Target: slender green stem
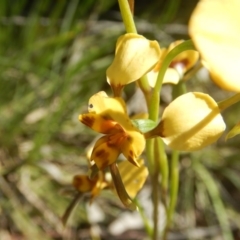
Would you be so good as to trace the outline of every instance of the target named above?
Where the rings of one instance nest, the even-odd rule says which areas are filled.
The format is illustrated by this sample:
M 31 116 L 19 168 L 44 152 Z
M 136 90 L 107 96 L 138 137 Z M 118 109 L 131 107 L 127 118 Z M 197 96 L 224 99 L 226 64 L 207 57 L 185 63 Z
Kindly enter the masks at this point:
M 205 185 L 213 204 L 214 209 L 221 227 L 222 229 L 223 236 L 225 240 L 232 240 L 234 239 L 232 235 L 231 229 L 228 220 L 228 216 L 226 210 L 222 201 L 221 198 L 217 184 L 214 179 L 204 165 L 199 162 L 195 160 L 193 162 L 194 171 L 195 170 L 199 177 L 201 179 Z
M 194 68 L 193 68 L 188 72 L 185 74 L 184 75 L 181 81 L 186 81 L 196 74 L 203 66 L 203 65 L 201 61 L 199 61 Z
M 186 86 L 185 82 L 181 81 L 178 83 L 179 84 L 173 86 L 172 91 L 172 98 L 173 100 L 183 94 L 187 92 Z
M 121 14 L 125 27 L 127 33 L 137 33 L 137 30 L 134 22 L 133 17 L 129 4 L 127 0 L 118 0 L 119 5 L 121 13 Z
M 153 230 L 149 223 L 148 219 L 145 214 L 144 211 L 144 210 L 138 201 L 136 197 L 134 200 L 133 198 L 133 201 L 137 207 L 140 214 L 142 218 L 146 231 L 149 237 L 153 235 Z
M 156 84 L 154 88 L 150 105 L 149 114 L 149 118 L 155 121 L 157 120 L 159 114 L 160 94 L 161 89 L 165 73 L 170 64 L 175 57 L 182 52 L 188 50 L 195 50 L 192 40 L 188 40 L 180 44 L 170 51 L 165 58 L 163 62 L 160 70 L 158 76 Z
M 179 155 L 178 151 L 174 150 L 172 153 L 171 166 L 171 170 L 170 189 L 171 189 L 170 194 L 170 201 L 169 205 L 167 209 L 167 223 L 165 227 L 163 235 L 163 239 L 167 239 L 167 235 L 171 224 L 177 200 L 178 193 L 179 179 L 179 168 L 178 170 Z M 184 81 L 180 81 L 178 84 L 173 87 L 172 96 L 173 100 L 174 99 L 183 94 L 186 93 L 186 86 Z
M 169 205 L 167 211 L 167 221 L 166 226 L 164 230 L 163 238 L 164 240 L 167 239 L 167 234 L 171 224 L 172 219 L 175 209 L 177 201 L 178 192 L 179 182 L 179 156 L 178 151 L 174 151 L 173 150 L 172 155 L 170 170 L 170 200 Z
M 78 192 L 77 193 L 73 199 L 68 206 L 63 215 L 61 219 L 64 226 L 66 226 L 68 220 L 75 207 L 76 207 L 79 201 L 82 196 L 82 193 Z
M 226 109 L 236 103 L 240 101 L 240 93 L 238 93 L 229 98 L 219 102 L 218 105 L 221 111 L 225 110 Z
M 156 168 L 155 163 L 154 141 L 156 139 L 148 139 L 146 142 L 146 152 L 147 156 L 149 173 L 152 187 L 152 193 L 153 211 L 153 230 L 150 232 L 152 233 L 150 237 L 154 240 L 157 240 L 158 230 L 158 195 L 155 194 L 154 191 L 159 190 L 155 188 L 157 187 L 158 189 L 158 179 L 156 183 L 156 179 L 155 168 Z
M 151 94 L 152 90 L 148 82 L 148 79 L 146 75 L 140 78 L 138 82 L 139 86 L 141 89 L 145 97 L 148 109 L 150 108 L 150 106 Z
M 159 217 L 158 219 L 159 213 L 159 180 L 158 182 L 159 176 L 159 172 L 157 171 L 156 170 L 152 176 L 151 175 L 152 189 L 152 193 L 153 211 L 153 230 L 152 240 L 158 240 L 158 227 Z
M 167 158 L 165 152 L 163 143 L 161 139 L 162 138 L 155 138 L 154 140 L 153 138 L 154 144 L 153 143 L 154 161 L 154 171 L 152 175 L 152 182 L 153 194 L 152 192 L 153 200 L 153 204 L 154 208 L 153 217 L 154 226 L 152 239 L 158 239 L 158 235 L 159 231 L 158 227 L 159 217 L 158 209 L 159 209 L 159 179 L 160 173 L 161 175 L 161 188 L 162 198 L 165 205 L 166 205 L 167 194 L 168 184 L 168 165 Z
M 159 151 L 159 144 L 161 144 L 160 139 L 158 138 L 153 139 L 154 143 L 153 142 L 154 161 L 154 171 L 152 175 L 151 174 L 152 182 L 152 192 L 153 210 L 153 224 L 154 222 L 153 230 L 152 240 L 156 240 L 158 239 L 158 235 L 159 229 L 158 230 L 159 214 L 159 182 L 160 168 L 161 154 Z
M 148 139 L 146 142 L 146 153 L 148 161 L 148 167 L 150 175 L 152 175 L 154 172 L 154 139 Z
M 162 199 L 165 206 L 166 206 L 167 202 L 167 198 L 169 175 L 169 168 L 167 156 L 165 151 L 164 144 L 161 138 L 157 137 L 159 138 L 156 138 L 155 147 L 155 151 L 157 151 L 156 158 L 158 158 L 159 164 L 159 169 L 161 176 L 161 199 Z

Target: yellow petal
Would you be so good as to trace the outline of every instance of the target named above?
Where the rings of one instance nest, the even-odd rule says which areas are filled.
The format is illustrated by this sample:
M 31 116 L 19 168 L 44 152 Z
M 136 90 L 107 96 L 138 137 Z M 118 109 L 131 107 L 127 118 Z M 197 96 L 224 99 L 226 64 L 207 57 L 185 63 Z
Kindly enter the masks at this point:
M 92 190 L 96 184 L 97 180 L 97 178 L 93 179 L 91 179 L 86 175 L 75 175 L 73 179 L 73 182 L 72 183 L 75 188 L 79 191 L 83 193 L 85 192 L 89 192 L 92 191 Z
M 103 169 L 109 165 L 110 165 L 116 161 L 120 153 L 120 150 L 115 146 L 110 146 L 108 143 L 108 136 L 103 136 L 105 137 L 101 137 L 96 143 L 93 149 L 91 156 L 91 160 L 93 160 L 96 164 L 99 170 Z
M 91 118 L 89 124 L 85 123 L 87 125 L 92 128 L 93 128 L 94 123 L 95 119 L 99 121 L 104 123 L 104 118 L 107 122 L 107 120 L 112 120 L 113 122 L 117 122 L 116 127 L 115 125 L 116 130 L 122 130 L 119 128 L 123 128 L 125 132 L 134 131 L 139 132 L 139 131 L 132 123 L 127 114 L 127 111 L 125 103 L 123 99 L 119 97 L 109 97 L 103 92 L 99 92 L 91 97 L 89 101 L 89 108 L 90 113 L 88 114 L 83 114 L 79 116 L 80 121 L 83 121 L 82 120 L 85 115 L 88 116 L 94 116 L 94 120 L 91 121 Z M 96 124 L 96 131 L 101 132 L 97 129 L 101 128 Z M 99 113 L 100 117 L 96 117 Z M 111 125 L 110 122 L 109 125 Z M 101 125 L 100 123 L 98 124 Z
M 108 98 L 108 96 L 105 91 L 101 91 L 95 94 L 89 99 L 88 106 L 88 110 L 89 112 L 93 112 L 97 114 L 98 114 L 103 111 L 107 108 L 106 104 L 104 100 L 106 99 L 104 98 Z
M 227 140 L 227 139 L 235 137 L 235 136 L 240 134 L 240 122 L 234 126 L 228 133 L 225 139 Z
M 221 87 L 226 90 L 240 92 L 240 30 L 240 0 L 203 0 L 198 3 L 190 19 L 189 28 L 189 33 L 193 40 L 196 47 L 200 53 L 204 61 L 205 66 L 207 67 L 214 81 Z
M 141 160 L 138 160 L 139 165 L 138 169 L 127 161 L 123 161 L 118 164 L 120 174 L 122 178 L 123 183 L 127 192 L 131 198 L 135 198 L 135 197 L 139 191 L 142 187 L 145 182 L 148 175 L 148 171 L 146 167 L 144 166 L 144 162 L 141 158 Z
M 117 42 L 115 57 L 111 65 L 107 70 L 107 80 L 110 85 L 116 87 L 120 85 L 121 86 L 125 85 L 137 80 L 151 70 L 158 61 L 160 57 L 160 49 L 159 45 L 157 41 L 151 41 L 140 35 L 132 33 L 128 33 L 119 38 Z
M 180 79 L 180 75 L 179 74 L 176 70 L 172 68 L 168 68 L 164 76 L 163 83 L 164 84 L 176 84 L 178 83 Z M 158 71 L 152 70 L 147 75 L 149 84 L 153 89 L 155 85 L 157 80 L 158 75 Z
M 88 108 L 89 112 L 91 112 L 112 118 L 113 117 L 115 113 L 122 114 L 127 114 L 127 111 L 125 103 L 123 99 L 119 97 L 108 97 L 106 93 L 103 91 L 102 91 L 95 94 L 89 99 Z
M 189 50 L 182 52 L 174 58 L 171 64 L 170 63 L 170 67 L 174 68 L 179 71 L 180 74 L 182 75 L 191 68 L 195 65 L 199 58 L 199 53 L 196 51 L 192 50 Z M 183 42 L 185 41 L 183 40 L 178 40 L 172 43 L 171 43 L 168 49 L 168 52 Z
M 198 92 L 191 92 L 186 94 L 182 95 L 169 104 L 163 113 L 162 119 L 158 127 L 160 134 L 163 138 L 164 142 L 173 149 L 184 151 L 192 151 L 201 149 L 217 141 L 217 140 L 222 134 L 225 129 L 225 124 L 220 113 L 220 111 L 217 104 L 209 95 Z
M 120 147 L 123 154 L 128 160 L 130 162 L 136 166 L 140 167 L 137 161 L 137 160 L 142 153 L 145 147 L 145 139 L 142 133 L 135 131 L 129 131 L 128 134 L 129 135 L 127 139 L 122 143 Z
M 86 113 L 88 114 L 83 114 L 79 115 L 79 121 L 81 121 L 81 122 L 95 131 L 100 133 L 107 134 L 113 133 L 117 124 L 116 122 L 110 119 L 108 119 L 100 115 L 93 113 Z
M 195 65 L 199 58 L 199 53 L 196 51 L 192 50 L 188 50 L 181 53 L 174 58 L 166 72 L 163 80 L 163 84 L 177 84 L 180 80 L 184 74 L 186 72 Z M 161 56 L 159 61 L 151 71 L 147 74 L 149 85 L 154 88 L 156 82 L 159 71 L 161 68 L 162 63 L 169 52 L 178 45 L 185 41 L 183 40 L 179 40 L 170 44 L 168 48 L 161 49 Z

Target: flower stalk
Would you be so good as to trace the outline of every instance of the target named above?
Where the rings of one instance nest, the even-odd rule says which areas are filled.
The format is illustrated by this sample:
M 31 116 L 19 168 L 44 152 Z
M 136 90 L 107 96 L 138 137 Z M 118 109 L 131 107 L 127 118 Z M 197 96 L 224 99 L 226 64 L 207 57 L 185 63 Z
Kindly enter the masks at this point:
M 162 85 L 165 73 L 166 73 L 167 69 L 171 63 L 174 58 L 179 54 L 184 51 L 189 50 L 195 50 L 192 40 L 188 40 L 180 44 L 170 51 L 165 58 L 160 69 L 155 87 L 153 90 L 150 106 L 149 113 L 149 118 L 152 120 L 157 121 L 159 115 L 160 95 Z
M 222 111 L 223 111 L 229 107 L 230 107 L 236 103 L 240 101 L 240 93 L 238 93 L 229 98 L 222 101 L 218 102 L 219 109 Z
M 133 15 L 130 7 L 129 4 L 128 0 L 118 0 L 119 5 L 121 14 L 125 28 L 127 33 L 137 33 L 137 30 L 133 19 Z
M 169 205 L 167 209 L 167 221 L 165 229 L 164 228 L 163 239 L 166 240 L 167 238 L 167 234 L 169 230 L 171 224 L 177 201 L 178 190 L 179 184 L 179 155 L 178 151 L 173 151 L 172 154 L 172 156 L 170 170 L 170 200 Z

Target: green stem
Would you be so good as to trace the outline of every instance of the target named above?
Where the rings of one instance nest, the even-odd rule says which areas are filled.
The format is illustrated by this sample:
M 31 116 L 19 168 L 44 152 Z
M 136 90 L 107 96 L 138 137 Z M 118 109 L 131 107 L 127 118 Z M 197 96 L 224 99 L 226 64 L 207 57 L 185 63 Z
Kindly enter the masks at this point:
M 158 179 L 156 184 L 155 178 L 156 180 L 155 167 L 156 169 L 155 162 L 154 142 L 154 140 L 156 139 L 148 139 L 146 142 L 146 152 L 147 156 L 149 173 L 151 182 L 152 189 L 152 193 L 153 211 L 153 230 L 150 232 L 152 233 L 150 237 L 154 240 L 157 240 L 158 230 L 158 196 L 153 192 L 159 189 L 155 189 L 158 188 Z
M 167 234 L 171 224 L 172 219 L 175 209 L 177 201 L 178 192 L 179 182 L 179 156 L 178 151 L 174 151 L 173 150 L 172 155 L 170 170 L 170 178 L 171 176 L 170 183 L 170 202 L 167 211 L 167 221 L 166 226 L 164 230 L 163 237 L 164 240 L 167 239 Z
M 141 77 L 138 82 L 139 86 L 141 89 L 145 97 L 148 109 L 150 108 L 150 106 L 151 94 L 152 90 L 148 82 L 148 79 L 146 75 L 142 77 Z
M 145 226 L 145 229 L 149 237 L 151 237 L 153 234 L 153 230 L 149 223 L 148 219 L 145 214 L 144 211 L 144 210 L 138 201 L 136 197 L 134 200 L 133 198 L 133 201 L 137 207 L 138 210 L 142 218 L 144 226 Z
M 66 226 L 68 220 L 75 207 L 76 207 L 79 201 L 82 196 L 82 193 L 78 192 L 77 193 L 73 199 L 68 206 L 63 215 L 61 219 L 64 226 Z
M 159 182 L 158 180 L 159 176 L 159 172 L 157 171 L 156 170 L 152 176 L 151 175 L 152 188 L 152 192 L 153 210 L 153 231 L 152 240 L 158 240 L 158 227 L 159 217 L 158 219 L 159 211 Z
M 129 4 L 127 0 L 118 0 L 119 5 L 121 14 L 125 28 L 127 33 L 137 33 L 137 30 L 134 22 L 133 17 Z
M 154 163 L 154 170 L 152 175 L 151 176 L 152 188 L 152 192 L 153 210 L 153 224 L 154 222 L 152 239 L 157 240 L 158 238 L 158 234 L 159 230 L 158 227 L 159 217 L 158 219 L 159 213 L 159 180 L 160 168 L 161 154 L 159 151 L 159 143 L 161 144 L 160 139 L 158 138 L 154 138 L 153 141 Z
M 173 86 L 172 91 L 172 100 L 176 99 L 178 97 L 187 92 L 186 86 L 185 82 L 181 81 L 178 83 L 179 84 Z
M 163 62 L 160 70 L 158 76 L 155 87 L 154 88 L 150 105 L 149 114 L 149 118 L 155 121 L 158 119 L 159 112 L 160 98 L 160 93 L 164 77 L 166 71 L 169 66 L 174 58 L 179 54 L 184 51 L 189 50 L 195 50 L 192 40 L 188 40 L 180 44 L 170 51 L 165 58 Z
M 149 174 L 152 175 L 154 172 L 154 139 L 147 139 L 146 142 L 146 152 L 148 163 Z
M 203 66 L 202 62 L 200 61 L 199 61 L 194 68 L 193 68 L 188 72 L 185 74 L 184 75 L 182 79 L 180 80 L 182 81 L 186 81 L 188 80 L 198 72 Z
M 240 93 L 238 93 L 229 98 L 219 102 L 218 104 L 220 111 L 222 111 L 236 103 L 240 101 Z
M 157 137 L 159 138 L 156 138 L 155 151 L 157 151 L 156 158 L 158 158 L 159 162 L 159 169 L 161 176 L 161 199 L 162 199 L 165 206 L 166 206 L 167 202 L 168 183 L 169 175 L 169 168 L 167 156 L 165 151 L 164 144 L 161 138 Z

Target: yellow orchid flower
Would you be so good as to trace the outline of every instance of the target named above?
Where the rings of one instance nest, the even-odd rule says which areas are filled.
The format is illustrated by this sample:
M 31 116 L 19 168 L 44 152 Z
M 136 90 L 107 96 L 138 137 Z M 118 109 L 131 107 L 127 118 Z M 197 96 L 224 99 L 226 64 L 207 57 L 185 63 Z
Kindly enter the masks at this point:
M 122 98 L 118 97 L 108 97 L 105 92 L 99 92 L 91 97 L 89 101 L 88 107 L 89 113 L 79 115 L 79 120 L 84 124 L 96 131 L 105 135 L 100 138 L 96 141 L 95 145 L 91 154 L 90 160 L 95 162 L 97 166 L 100 170 L 110 165 L 116 161 L 118 157 L 121 153 L 134 165 L 139 166 L 137 160 L 140 155 L 145 147 L 145 139 L 143 135 L 132 123 L 127 114 L 126 107 L 125 103 Z
M 63 224 L 66 225 L 67 222 L 69 218 L 75 207 L 84 194 L 89 193 L 90 193 L 90 202 L 98 195 L 100 194 L 101 190 L 102 190 L 108 187 L 109 187 L 110 182 L 106 181 L 105 176 L 103 172 L 99 171 L 96 176 L 95 175 L 93 179 L 88 176 L 83 174 L 79 174 L 74 176 L 72 182 L 73 187 L 77 190 L 77 194 L 75 194 L 75 196 L 71 201 L 68 206 L 65 210 L 63 215 L 61 219 Z
M 201 149 L 217 141 L 222 134 L 225 129 L 225 124 L 221 115 L 219 108 L 217 104 L 209 95 L 199 92 L 191 92 L 184 94 L 177 98 L 167 106 L 163 113 L 162 118 L 160 122 L 157 127 L 145 134 L 146 138 L 157 136 L 161 136 L 163 140 L 170 148 L 181 151 L 193 151 Z
M 99 174 L 92 179 L 88 177 L 90 176 L 84 175 L 75 175 L 73 178 L 72 185 L 81 193 L 85 193 L 90 192 L 91 194 L 91 199 L 92 199 L 99 194 L 102 189 L 106 188 L 109 184 L 104 178 L 102 171 L 97 173 Z
M 127 161 L 123 161 L 118 164 L 118 170 L 116 169 L 113 174 L 111 180 L 110 177 L 107 181 L 106 173 L 102 171 L 98 171 L 96 175 L 92 178 L 86 175 L 79 174 L 74 176 L 73 179 L 72 184 L 77 191 L 81 194 L 90 193 L 91 195 L 91 201 L 104 189 L 110 189 L 117 193 L 120 199 L 125 206 L 135 209 L 135 205 L 133 203 L 131 198 L 135 198 L 135 197 L 142 187 L 145 182 L 148 175 L 148 172 L 143 160 L 144 159 L 138 159 L 139 167 L 137 168 L 131 164 Z
M 163 84 L 167 84 L 168 83 L 173 84 L 177 84 L 181 79 L 185 73 L 195 65 L 199 58 L 199 53 L 196 51 L 192 50 L 188 50 L 179 54 L 172 62 L 166 72 L 163 80 Z M 153 69 L 147 74 L 149 83 L 150 87 L 154 87 L 157 79 L 158 73 L 161 68 L 162 63 L 167 54 L 174 48 L 178 45 L 185 41 L 183 40 L 179 40 L 170 44 L 168 48 L 164 48 L 162 49 L 162 53 L 160 59 Z
M 122 181 L 125 187 L 127 192 L 131 198 L 135 198 L 135 197 L 142 187 L 145 182 L 148 175 L 148 171 L 144 164 L 144 160 L 143 159 L 139 159 L 138 162 L 140 167 L 137 168 L 135 167 L 127 161 L 123 161 L 118 164 L 119 168 L 119 171 L 122 178 Z
M 189 33 L 197 49 L 200 53 L 203 60 L 203 63 L 209 71 L 213 81 L 225 90 L 240 92 L 240 17 L 239 13 L 240 9 L 240 0 L 201 0 L 197 5 L 191 16 L 189 24 Z
M 114 92 L 114 93 L 119 92 L 119 89 L 122 89 L 124 85 L 128 84 L 139 79 L 152 69 L 158 61 L 160 57 L 160 47 L 157 41 L 151 41 L 140 35 L 133 33 L 127 33 L 120 37 L 117 42 L 116 46 L 115 57 L 112 63 L 107 70 L 107 81 L 111 86 Z

